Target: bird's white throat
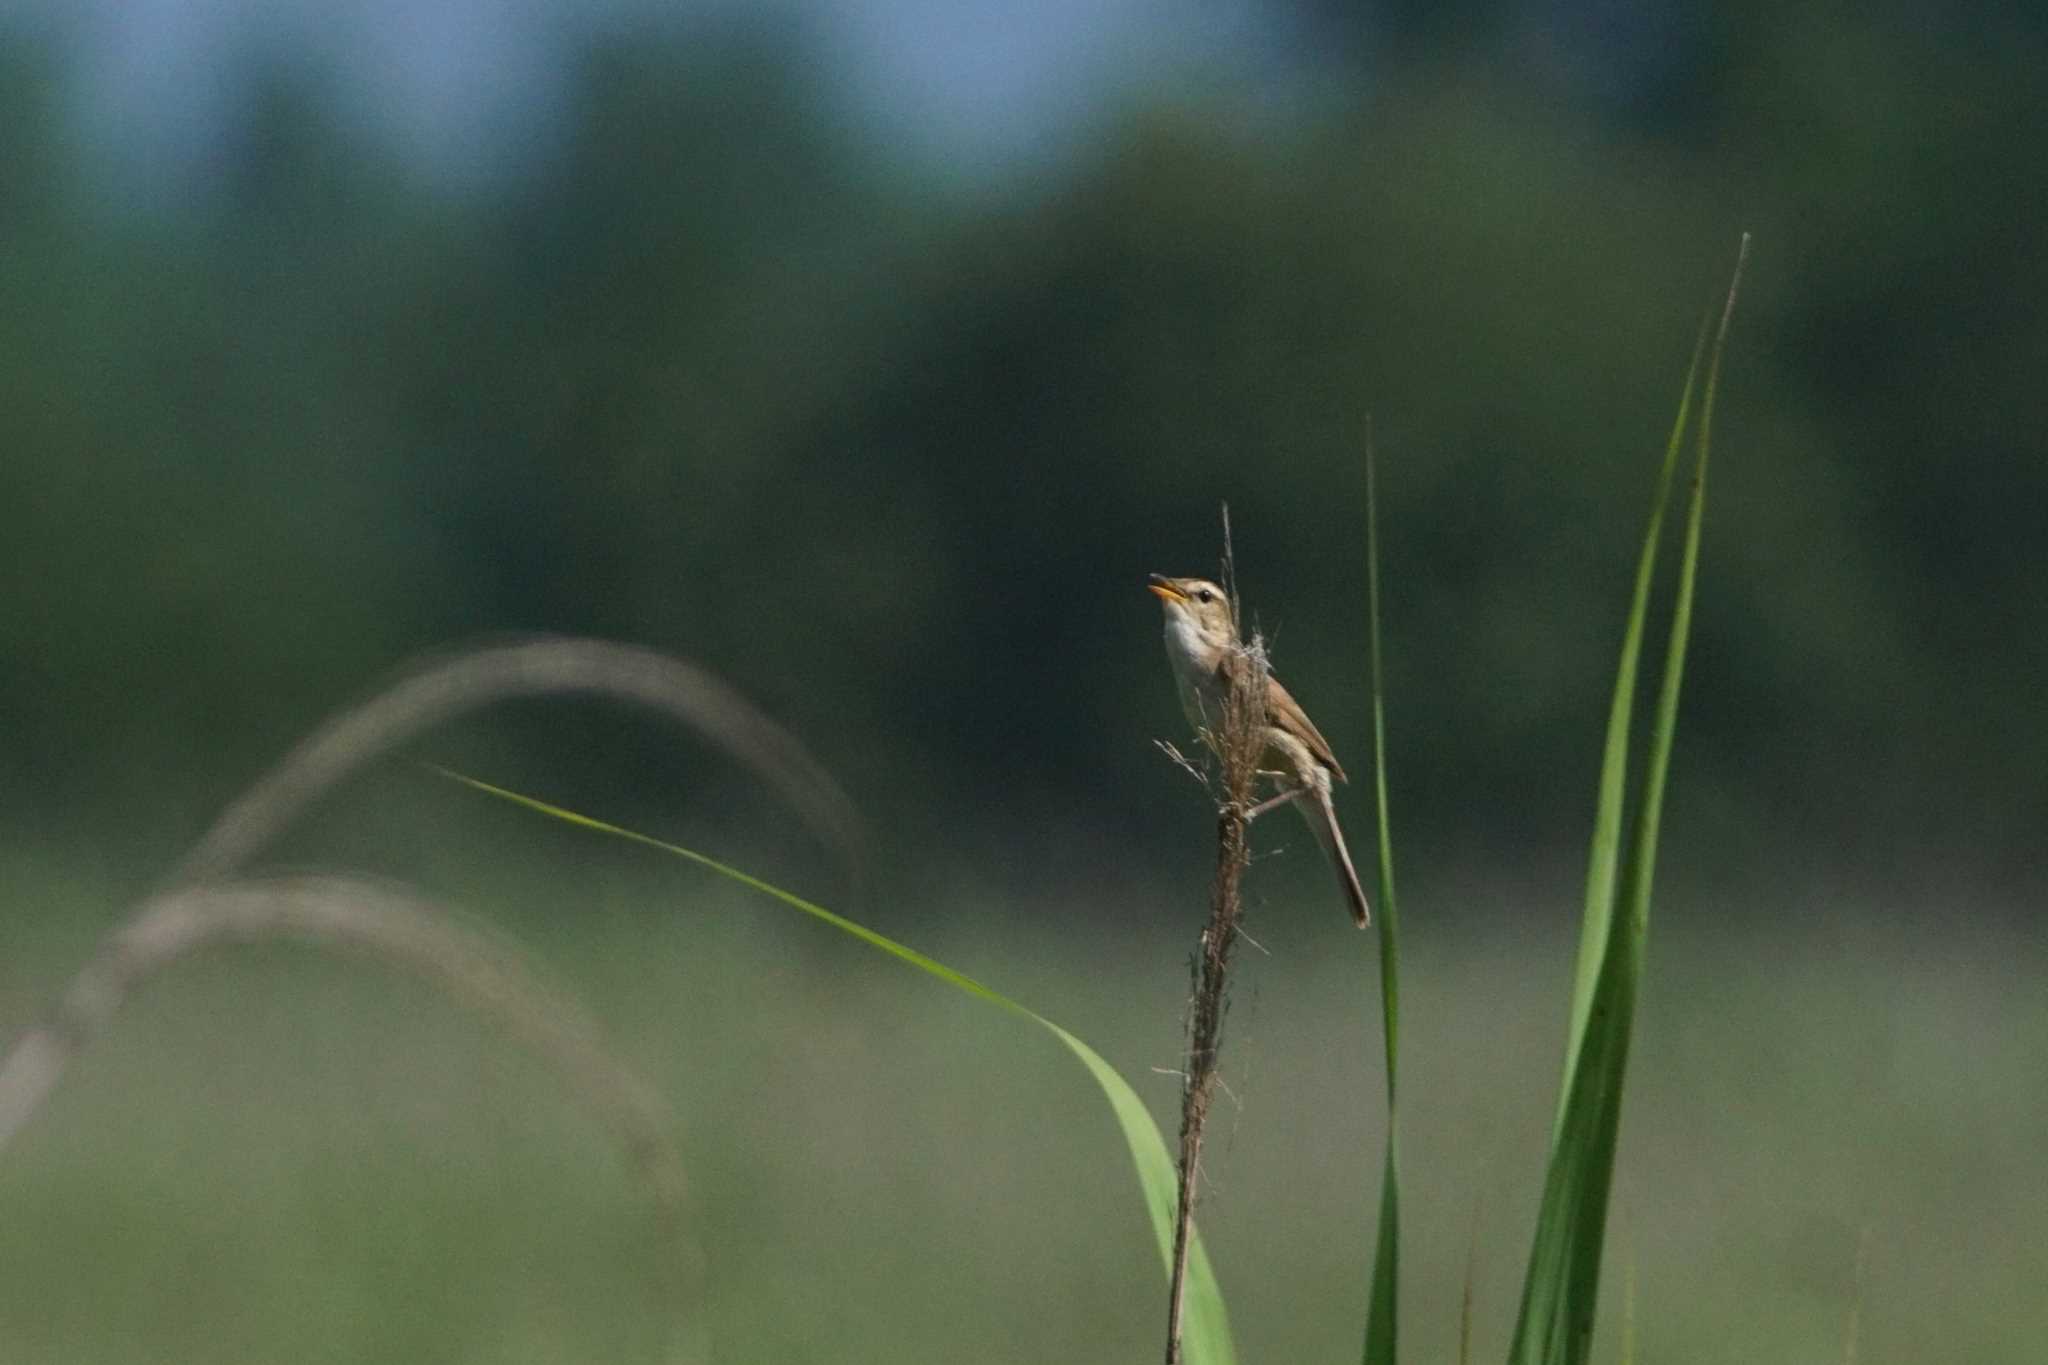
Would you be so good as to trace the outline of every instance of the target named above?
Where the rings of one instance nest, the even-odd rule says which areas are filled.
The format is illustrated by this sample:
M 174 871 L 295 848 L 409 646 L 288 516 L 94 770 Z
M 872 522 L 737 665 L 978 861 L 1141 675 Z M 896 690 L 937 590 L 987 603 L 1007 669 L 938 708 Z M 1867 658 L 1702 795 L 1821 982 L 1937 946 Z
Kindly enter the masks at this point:
M 1165 614 L 1164 637 L 1167 651 L 1177 673 L 1183 675 L 1190 681 L 1196 681 L 1214 668 L 1213 648 L 1205 642 L 1201 631 L 1189 614 L 1183 611 L 1170 611 Z
M 1218 662 L 1215 645 L 1206 638 L 1191 614 L 1183 610 L 1169 610 L 1165 613 L 1164 640 L 1183 710 L 1191 724 L 1201 727 L 1216 724 L 1222 700 L 1216 669 Z

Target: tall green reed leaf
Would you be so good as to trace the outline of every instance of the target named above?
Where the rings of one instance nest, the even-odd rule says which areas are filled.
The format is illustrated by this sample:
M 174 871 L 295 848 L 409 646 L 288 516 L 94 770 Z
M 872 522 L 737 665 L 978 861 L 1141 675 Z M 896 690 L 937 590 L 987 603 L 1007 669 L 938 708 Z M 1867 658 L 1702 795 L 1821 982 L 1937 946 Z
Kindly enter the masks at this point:
M 1621 860 L 1631 709 L 1659 536 L 1700 368 L 1697 346 L 1666 455 L 1639 565 L 1606 736 L 1563 1086 L 1536 1232 L 1510 1352 L 1511 1365 L 1581 1365 L 1591 1345 L 1623 1086 L 1644 959 L 1657 845 L 1696 585 L 1713 408 L 1723 350 L 1750 242 L 1745 234 L 1712 346 L 1704 388 L 1679 574 L 1672 607 L 1664 666 L 1645 762 L 1645 777 L 1626 863 Z M 1625 914 L 1615 920 L 1617 896 Z
M 1668 439 L 1639 558 L 1607 725 L 1574 982 L 1563 1085 L 1552 1140 L 1561 1129 L 1599 972 L 1609 947 L 1613 904 L 1616 895 L 1628 768 L 1628 749 L 1641 652 L 1658 550 L 1678 458 L 1690 420 L 1699 367 L 1708 339 L 1708 322 L 1702 321 L 1673 426 Z
M 1377 919 L 1386 1085 L 1386 1122 L 1378 1226 L 1362 1360 L 1364 1365 L 1394 1365 L 1397 1357 L 1400 1219 L 1396 1098 L 1399 1006 L 1398 993 L 1398 925 L 1386 772 L 1384 702 L 1380 617 L 1380 582 L 1375 452 L 1369 422 L 1366 435 L 1366 490 L 1370 658 L 1378 864 Z
M 1164 1263 L 1170 1271 L 1177 1198 L 1176 1168 L 1156 1123 L 1136 1092 L 1104 1058 L 1071 1032 L 961 972 L 847 918 L 702 853 L 618 826 L 436 766 L 433 771 L 472 789 L 572 825 L 654 849 L 685 859 L 823 922 L 888 955 L 989 1004 L 1040 1027 L 1062 1042 L 1086 1069 L 1106 1098 L 1130 1152 Z M 1199 1235 L 1195 1237 L 1188 1267 L 1183 1351 L 1191 1365 L 1234 1365 L 1236 1358 L 1224 1301 Z

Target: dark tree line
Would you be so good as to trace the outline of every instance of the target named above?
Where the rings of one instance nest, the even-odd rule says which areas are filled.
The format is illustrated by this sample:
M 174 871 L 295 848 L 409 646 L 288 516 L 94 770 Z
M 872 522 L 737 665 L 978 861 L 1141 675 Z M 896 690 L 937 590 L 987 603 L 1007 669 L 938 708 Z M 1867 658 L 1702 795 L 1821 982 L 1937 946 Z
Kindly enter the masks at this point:
M 1218 501 L 1231 503 L 1246 588 L 1285 672 L 1346 754 L 1364 755 L 1363 661 L 1361 429 L 1372 412 L 1383 457 L 1398 793 L 1422 847 L 1515 856 L 1578 841 L 1631 547 L 1695 328 L 1747 227 L 1759 248 L 1726 382 L 1701 624 L 1677 794 L 1726 849 L 1798 843 L 1821 861 L 1922 858 L 2022 871 L 2048 790 L 2039 558 L 2047 260 L 2038 247 L 2048 115 L 2038 29 L 1858 16 L 1824 28 L 1774 9 L 1719 10 L 1603 85 L 1508 61 L 1526 21 L 1480 7 L 1479 38 L 1451 41 L 1418 8 L 1386 51 L 1333 38 L 1321 75 L 1356 93 L 1251 123 L 1223 98 L 1142 109 L 1060 175 L 982 200 L 939 194 L 835 122 L 788 48 L 744 33 L 715 53 L 641 38 L 583 50 L 555 134 L 483 189 L 440 187 L 336 118 L 320 83 L 286 65 L 250 76 L 235 129 L 175 203 L 126 204 L 75 151 L 59 61 L 22 44 L 0 70 L 0 566 L 0 779 L 25 829 L 192 819 L 331 705 L 418 648 L 480 631 L 588 631 L 680 650 L 721 668 L 788 721 L 904 836 L 989 840 L 1003 819 L 1072 848 L 1161 835 L 1179 812 L 1144 742 L 1177 724 L 1142 575 L 1212 567 Z M 653 792 L 675 779 L 591 720 L 594 769 Z M 1306 5 L 1304 33 L 1349 22 Z

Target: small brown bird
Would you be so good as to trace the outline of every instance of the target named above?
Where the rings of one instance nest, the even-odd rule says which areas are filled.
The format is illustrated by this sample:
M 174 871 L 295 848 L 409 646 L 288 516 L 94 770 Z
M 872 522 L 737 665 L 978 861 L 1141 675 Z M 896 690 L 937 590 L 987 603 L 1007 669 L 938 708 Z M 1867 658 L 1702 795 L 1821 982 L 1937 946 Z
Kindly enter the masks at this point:
M 1214 582 L 1196 578 L 1171 578 L 1151 574 L 1148 587 L 1162 601 L 1166 648 L 1184 710 L 1191 724 L 1205 733 L 1220 721 L 1234 663 L 1243 656 L 1229 598 Z M 1289 800 L 1304 818 L 1335 870 L 1357 926 L 1369 924 L 1369 907 L 1338 824 L 1332 797 L 1333 783 L 1348 781 L 1324 737 L 1280 682 L 1268 676 L 1265 759 L 1277 755 L 1283 769 L 1279 776 L 1295 784 L 1273 800 Z

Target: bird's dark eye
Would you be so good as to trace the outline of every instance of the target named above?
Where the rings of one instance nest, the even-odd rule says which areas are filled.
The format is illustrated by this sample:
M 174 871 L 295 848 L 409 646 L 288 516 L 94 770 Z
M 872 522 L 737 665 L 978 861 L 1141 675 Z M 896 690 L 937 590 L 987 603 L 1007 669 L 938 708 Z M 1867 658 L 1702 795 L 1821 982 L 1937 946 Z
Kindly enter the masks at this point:
M 1209 589 L 1203 589 L 1198 591 L 1197 596 L 1198 600 L 1205 604 L 1210 603 L 1213 599 L 1214 595 Z

